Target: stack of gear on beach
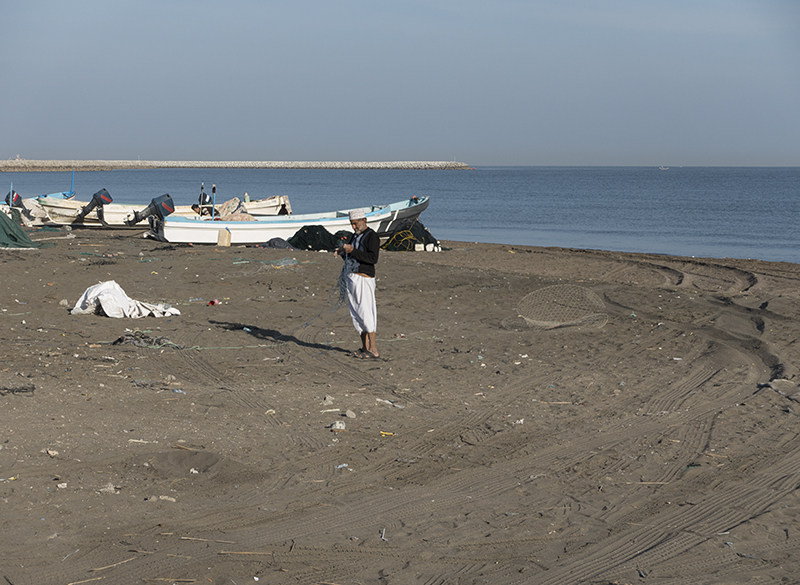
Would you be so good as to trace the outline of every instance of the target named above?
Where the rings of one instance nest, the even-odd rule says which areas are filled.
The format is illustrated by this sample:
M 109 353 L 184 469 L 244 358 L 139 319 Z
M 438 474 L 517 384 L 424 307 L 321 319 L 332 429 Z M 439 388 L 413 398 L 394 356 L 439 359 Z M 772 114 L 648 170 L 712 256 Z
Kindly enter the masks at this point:
M 352 235 L 352 232 L 341 230 L 332 235 L 323 225 L 310 225 L 301 227 L 287 242 L 294 248 L 299 250 L 328 251 L 335 251 L 342 243 L 346 243 Z
M 431 251 L 435 249 L 440 249 L 439 242 L 424 225 L 420 222 L 418 218 L 410 218 L 403 221 L 393 233 L 381 248 L 388 251 L 416 251 L 419 244 L 426 250 Z

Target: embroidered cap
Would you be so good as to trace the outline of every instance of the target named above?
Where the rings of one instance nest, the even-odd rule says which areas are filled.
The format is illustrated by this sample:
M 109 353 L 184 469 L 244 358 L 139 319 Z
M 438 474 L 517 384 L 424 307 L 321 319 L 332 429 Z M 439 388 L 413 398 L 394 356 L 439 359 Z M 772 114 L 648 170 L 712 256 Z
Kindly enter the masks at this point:
M 354 209 L 349 212 L 349 220 L 365 219 L 366 215 L 363 209 Z

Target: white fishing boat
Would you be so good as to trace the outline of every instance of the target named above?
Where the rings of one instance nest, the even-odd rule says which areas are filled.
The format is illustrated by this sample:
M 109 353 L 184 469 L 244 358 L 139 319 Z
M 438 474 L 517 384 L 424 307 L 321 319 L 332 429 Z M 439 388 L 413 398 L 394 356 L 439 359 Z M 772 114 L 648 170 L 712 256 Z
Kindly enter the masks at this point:
M 273 196 L 273 197 L 257 200 L 252 200 L 243 202 L 244 211 L 257 217 L 262 216 L 289 215 L 292 213 L 291 207 L 288 196 Z
M 352 231 L 349 219 L 350 209 L 344 210 L 320 213 L 275 216 L 254 218 L 250 221 L 222 221 L 200 216 L 190 217 L 170 215 L 162 217 L 153 217 L 151 224 L 151 235 L 159 240 L 174 243 L 217 244 L 220 240 L 221 232 L 229 232 L 221 235 L 231 244 L 253 244 L 264 243 L 274 238 L 289 239 L 305 226 L 320 225 L 333 234 L 342 230 Z M 373 206 L 364 208 L 368 226 L 377 232 L 379 236 L 386 236 L 392 233 L 403 220 L 417 217 L 429 206 L 429 196 L 416 197 L 386 205 Z
M 98 204 L 91 206 L 96 201 L 83 201 L 60 198 L 49 195 L 36 198 L 38 202 L 47 213 L 53 223 L 65 225 L 77 224 L 87 226 L 122 228 L 131 227 L 145 227 L 147 223 L 146 218 L 141 216 L 149 204 L 128 205 L 102 201 L 106 198 L 102 195 Z M 243 204 L 247 213 L 258 217 L 276 215 L 283 209 L 290 213 L 291 209 L 288 197 L 283 195 L 248 202 Z M 173 216 L 198 217 L 197 212 L 188 205 L 178 205 L 172 213 Z M 140 218 L 131 223 L 139 213 Z

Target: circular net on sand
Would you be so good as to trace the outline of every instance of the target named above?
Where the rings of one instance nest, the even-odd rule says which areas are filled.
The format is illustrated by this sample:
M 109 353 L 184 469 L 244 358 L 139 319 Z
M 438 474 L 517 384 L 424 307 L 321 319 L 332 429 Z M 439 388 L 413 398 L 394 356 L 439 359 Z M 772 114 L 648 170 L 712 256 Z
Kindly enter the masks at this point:
M 607 323 L 608 319 L 602 299 L 596 294 L 587 288 L 574 285 L 554 285 L 537 290 L 525 296 L 517 305 L 518 316 L 506 318 L 502 324 L 507 329 L 536 329 L 543 330 L 573 326 L 601 328 Z

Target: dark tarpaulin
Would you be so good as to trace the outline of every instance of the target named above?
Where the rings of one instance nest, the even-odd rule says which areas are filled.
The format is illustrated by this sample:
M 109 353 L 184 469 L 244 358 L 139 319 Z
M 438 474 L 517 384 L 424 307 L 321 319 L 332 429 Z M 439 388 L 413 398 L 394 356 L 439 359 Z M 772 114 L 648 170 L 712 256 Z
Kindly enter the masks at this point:
M 37 248 L 41 245 L 32 241 L 19 225 L 10 219 L 4 212 L 0 212 L 0 248 Z

